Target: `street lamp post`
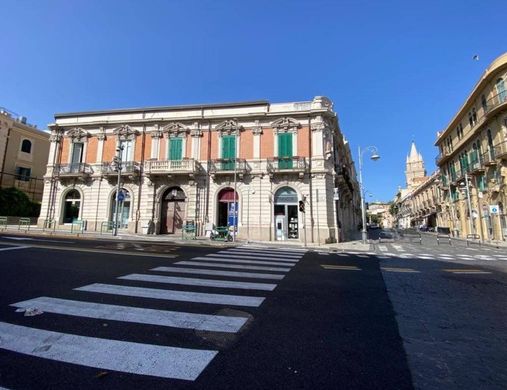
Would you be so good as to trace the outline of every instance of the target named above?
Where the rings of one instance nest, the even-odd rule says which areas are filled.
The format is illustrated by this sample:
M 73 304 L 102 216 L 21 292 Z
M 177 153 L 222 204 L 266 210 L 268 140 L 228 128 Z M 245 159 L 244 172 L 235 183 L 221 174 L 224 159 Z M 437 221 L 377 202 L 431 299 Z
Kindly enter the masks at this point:
M 370 158 L 375 161 L 379 159 L 380 157 L 377 150 L 376 146 L 368 146 L 362 150 L 358 146 L 359 168 L 359 179 L 360 189 L 361 203 L 362 225 L 362 242 L 365 243 L 367 242 L 366 217 L 363 180 L 362 179 L 362 155 L 365 151 L 369 151 L 371 154 Z
M 472 205 L 471 206 L 470 191 L 468 177 L 468 175 L 466 171 L 465 173 L 465 184 L 463 188 L 466 192 L 467 197 L 467 201 L 469 212 L 469 229 L 470 233 L 475 235 L 475 227 L 473 222 Z

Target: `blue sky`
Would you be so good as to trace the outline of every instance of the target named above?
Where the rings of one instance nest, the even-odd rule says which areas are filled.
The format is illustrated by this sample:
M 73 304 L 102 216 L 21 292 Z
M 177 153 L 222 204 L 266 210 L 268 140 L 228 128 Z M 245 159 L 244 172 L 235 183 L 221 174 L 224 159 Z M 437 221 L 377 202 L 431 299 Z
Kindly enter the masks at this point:
M 366 190 L 374 195 L 367 200 L 389 200 L 404 181 L 404 165 L 411 141 L 415 140 L 430 173 L 434 168 L 436 132 L 445 127 L 490 62 L 506 50 L 504 1 L 323 1 L 239 1 L 110 1 L 2 0 L 0 4 L 3 16 L 0 25 L 0 105 L 24 116 L 41 128 L 52 122 L 54 113 L 114 108 L 223 102 L 265 99 L 275 102 L 309 100 L 318 95 L 326 95 L 334 101 L 342 130 L 350 142 L 357 165 L 357 147 L 377 146 L 382 157 L 376 163 L 365 158 L 363 174 Z M 480 61 L 471 60 L 474 54 L 480 54 Z

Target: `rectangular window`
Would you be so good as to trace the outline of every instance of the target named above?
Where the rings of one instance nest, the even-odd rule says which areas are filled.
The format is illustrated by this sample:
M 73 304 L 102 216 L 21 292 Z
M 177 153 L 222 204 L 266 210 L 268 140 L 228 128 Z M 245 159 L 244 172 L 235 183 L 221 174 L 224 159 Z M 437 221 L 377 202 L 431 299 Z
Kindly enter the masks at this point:
M 176 161 L 178 161 L 182 159 L 182 138 L 170 138 L 169 143 L 169 160 Z
M 231 135 L 229 136 L 222 136 L 222 161 L 223 159 L 222 168 L 224 170 L 234 170 L 236 155 L 236 135 Z
M 121 143 L 119 145 L 121 149 L 122 147 L 121 156 L 121 160 L 123 163 L 132 161 L 132 154 L 133 144 L 132 140 L 124 140 L 119 142 Z
M 477 178 L 477 182 L 478 190 L 482 192 L 483 192 L 486 190 L 487 186 L 486 180 L 484 175 L 479 175 Z
M 278 149 L 279 169 L 291 169 L 293 166 L 293 159 L 292 161 L 293 153 L 293 142 L 292 138 L 293 134 L 291 133 L 282 133 L 278 135 Z
M 17 167 L 16 168 L 16 180 L 24 181 L 28 181 L 30 180 L 31 172 L 31 168 Z

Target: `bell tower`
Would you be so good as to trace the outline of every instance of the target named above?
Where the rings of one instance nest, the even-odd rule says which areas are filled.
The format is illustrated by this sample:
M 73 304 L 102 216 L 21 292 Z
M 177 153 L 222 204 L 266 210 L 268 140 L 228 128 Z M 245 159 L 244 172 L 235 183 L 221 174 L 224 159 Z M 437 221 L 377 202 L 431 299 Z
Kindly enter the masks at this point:
M 406 162 L 406 170 L 405 172 L 406 176 L 407 188 L 412 189 L 418 186 L 421 182 L 422 178 L 426 177 L 426 172 L 423 159 L 421 155 L 417 150 L 414 142 L 412 142 L 410 153 L 407 157 Z

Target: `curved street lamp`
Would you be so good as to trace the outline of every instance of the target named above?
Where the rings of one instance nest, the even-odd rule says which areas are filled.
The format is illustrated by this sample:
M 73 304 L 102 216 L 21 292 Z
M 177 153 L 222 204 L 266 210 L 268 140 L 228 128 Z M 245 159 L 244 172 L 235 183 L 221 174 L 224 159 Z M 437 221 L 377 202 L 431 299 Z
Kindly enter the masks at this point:
M 371 152 L 370 159 L 374 161 L 379 160 L 380 156 L 376 147 L 374 146 L 368 146 L 362 150 L 358 146 L 359 166 L 359 179 L 361 202 L 362 224 L 362 242 L 365 243 L 367 242 L 366 217 L 365 203 L 364 194 L 364 190 L 362 176 L 362 156 L 365 151 Z

